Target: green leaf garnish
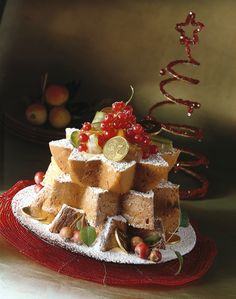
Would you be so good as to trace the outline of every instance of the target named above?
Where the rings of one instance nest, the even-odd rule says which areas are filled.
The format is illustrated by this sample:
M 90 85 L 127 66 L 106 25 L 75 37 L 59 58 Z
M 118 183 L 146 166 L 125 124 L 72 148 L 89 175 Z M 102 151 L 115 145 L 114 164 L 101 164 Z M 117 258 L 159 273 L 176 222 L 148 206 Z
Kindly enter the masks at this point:
M 157 233 L 159 232 L 153 232 L 149 234 L 144 240 L 144 242 L 150 245 L 152 245 L 158 242 L 158 240 L 159 242 L 161 238 L 159 234 Z
M 181 254 L 177 251 L 174 251 L 178 259 L 179 263 L 179 267 L 176 273 L 175 274 L 175 275 L 179 275 L 182 269 L 183 263 L 183 258 Z
M 187 212 L 185 210 L 181 209 L 181 215 L 180 226 L 183 227 L 188 227 L 189 225 L 189 218 Z
M 70 140 L 72 145 L 77 148 L 78 147 L 80 143 L 79 136 L 79 131 L 75 131 L 71 133 Z
M 132 99 L 134 95 L 134 88 L 130 85 L 131 90 L 131 94 L 129 98 L 126 102 L 125 104 L 128 105 Z
M 83 242 L 84 243 L 88 246 L 89 246 L 95 241 L 96 237 L 96 231 L 94 227 L 90 226 L 85 226 L 87 227 L 82 227 L 80 230 L 80 235 L 81 239 Z

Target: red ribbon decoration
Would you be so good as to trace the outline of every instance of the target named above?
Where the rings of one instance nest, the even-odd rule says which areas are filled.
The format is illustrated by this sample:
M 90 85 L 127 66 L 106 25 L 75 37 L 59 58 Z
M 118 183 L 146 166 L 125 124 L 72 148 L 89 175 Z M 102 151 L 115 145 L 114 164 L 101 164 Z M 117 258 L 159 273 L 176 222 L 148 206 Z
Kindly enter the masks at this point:
M 193 58 L 191 52 L 191 45 L 196 45 L 199 40 L 198 34 L 205 25 L 195 20 L 196 15 L 191 11 L 184 22 L 176 24 L 175 28 L 180 34 L 180 44 L 184 45 L 187 56 L 187 60 L 175 60 L 169 63 L 165 68 L 160 70 L 160 75 L 163 76 L 167 73 L 172 77 L 162 80 L 160 83 L 160 91 L 166 99 L 165 101 L 158 102 L 151 107 L 148 114 L 142 122 L 142 123 L 148 133 L 156 133 L 162 130 L 172 134 L 184 137 L 196 139 L 200 141 L 203 137 L 203 132 L 198 128 L 191 126 L 181 124 L 163 123 L 158 122 L 152 114 L 156 108 L 168 104 L 180 104 L 187 107 L 187 115 L 190 117 L 194 110 L 201 107 L 200 103 L 187 99 L 177 98 L 166 91 L 165 86 L 170 83 L 179 80 L 194 84 L 198 84 L 199 80 L 179 74 L 174 69 L 175 66 L 179 64 L 191 64 L 198 67 L 201 64 Z M 181 149 L 182 152 L 188 155 L 196 157 L 196 160 L 184 161 L 179 161 L 175 167 L 175 171 L 181 171 L 195 179 L 202 185 L 198 188 L 186 190 L 180 190 L 180 195 L 181 199 L 186 199 L 201 198 L 205 196 L 208 190 L 208 180 L 203 176 L 199 174 L 190 168 L 201 165 L 206 166 L 208 165 L 208 161 L 206 157 L 191 150 Z M 187 36 L 183 28 L 190 25 L 194 27 L 193 33 L 191 37 Z

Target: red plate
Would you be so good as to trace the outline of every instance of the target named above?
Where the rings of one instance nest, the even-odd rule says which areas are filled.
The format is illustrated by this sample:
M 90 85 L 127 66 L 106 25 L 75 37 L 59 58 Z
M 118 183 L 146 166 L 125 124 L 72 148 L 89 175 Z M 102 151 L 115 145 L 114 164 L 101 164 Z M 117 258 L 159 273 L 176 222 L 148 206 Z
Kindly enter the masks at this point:
M 13 197 L 17 192 L 33 183 L 32 181 L 20 181 L 0 196 L 0 234 L 10 243 L 25 255 L 40 264 L 55 271 L 72 277 L 107 285 L 120 286 L 145 286 L 149 285 L 180 286 L 198 280 L 209 270 L 213 262 L 217 252 L 215 242 L 207 237 L 201 235 L 195 224 L 194 226 L 197 236 L 197 242 L 194 249 L 188 254 L 184 256 L 184 264 L 180 275 L 176 276 L 174 274 L 177 270 L 179 265 L 177 260 L 157 265 L 126 265 L 103 262 L 84 256 L 70 252 L 58 247 L 48 244 L 41 240 L 32 233 L 20 225 L 15 218 L 11 209 L 11 202 Z

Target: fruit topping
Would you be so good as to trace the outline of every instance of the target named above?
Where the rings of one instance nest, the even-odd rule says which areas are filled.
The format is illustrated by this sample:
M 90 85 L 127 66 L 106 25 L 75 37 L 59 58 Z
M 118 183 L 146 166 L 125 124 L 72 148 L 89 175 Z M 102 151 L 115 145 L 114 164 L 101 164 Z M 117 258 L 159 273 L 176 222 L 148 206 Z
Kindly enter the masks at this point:
M 39 171 L 35 173 L 34 178 L 35 184 L 39 184 L 42 183 L 42 182 L 44 178 L 45 174 L 43 171 Z
M 84 143 L 83 143 L 79 145 L 78 150 L 81 152 L 86 152 L 87 150 L 87 145 Z
M 157 262 L 161 261 L 162 257 L 162 256 L 161 252 L 157 249 L 152 249 L 150 254 L 148 258 L 150 260 L 157 263 Z
M 117 228 L 115 230 L 115 238 L 120 249 L 124 251 L 124 252 L 128 252 L 128 238 L 126 233 L 122 231 Z
M 127 154 L 129 150 L 129 144 L 125 138 L 120 136 L 116 136 L 108 140 L 105 144 L 103 149 L 103 153 L 106 158 L 110 160 L 118 162 L 119 161 L 123 160 L 124 158 Z
M 80 231 L 79 230 L 75 230 L 73 233 L 73 235 L 71 239 L 74 243 L 81 244 L 83 244 L 83 241 L 81 240 Z
M 91 130 L 91 126 L 92 127 L 90 122 L 85 122 L 82 127 L 83 132 L 84 131 L 88 131 Z
M 138 244 L 143 242 L 143 239 L 141 237 L 137 236 L 133 236 L 131 239 L 130 244 L 131 242 L 131 247 L 134 251 L 135 248 Z
M 78 147 L 80 143 L 79 136 L 79 131 L 73 131 L 70 136 L 70 140 L 72 145 L 77 148 Z
M 147 244 L 143 242 L 141 242 L 137 244 L 134 251 L 135 251 L 135 254 L 139 257 L 143 259 L 147 259 L 149 255 L 150 251 L 150 250 Z
M 73 229 L 70 227 L 65 227 L 61 228 L 61 229 L 59 233 L 60 237 L 66 240 L 68 240 L 72 238 L 73 236 Z

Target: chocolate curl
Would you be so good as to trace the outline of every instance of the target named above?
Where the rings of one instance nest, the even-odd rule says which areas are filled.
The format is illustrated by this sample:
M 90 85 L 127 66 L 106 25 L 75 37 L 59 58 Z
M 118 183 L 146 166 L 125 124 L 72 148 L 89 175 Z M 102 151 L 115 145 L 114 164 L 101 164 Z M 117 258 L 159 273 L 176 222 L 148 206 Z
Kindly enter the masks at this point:
M 176 81 L 183 81 L 192 84 L 199 84 L 199 80 L 189 77 L 180 74 L 174 70 L 174 66 L 181 64 L 190 64 L 198 67 L 201 64 L 192 57 L 191 46 L 197 44 L 199 40 L 198 34 L 204 26 L 202 23 L 195 20 L 196 15 L 191 11 L 184 22 L 176 24 L 175 28 L 180 34 L 180 44 L 184 45 L 187 56 L 187 59 L 175 60 L 171 62 L 164 68 L 160 70 L 160 75 L 163 76 L 168 73 L 171 77 L 163 80 L 160 83 L 160 91 L 166 99 L 165 101 L 158 102 L 151 107 L 147 115 L 142 122 L 142 123 L 147 133 L 159 134 L 162 130 L 174 135 L 196 139 L 199 141 L 203 139 L 203 132 L 198 128 L 191 126 L 181 124 L 163 123 L 158 122 L 153 115 L 154 110 L 164 105 L 171 104 L 179 104 L 187 107 L 187 115 L 191 116 L 194 110 L 201 107 L 200 103 L 187 99 L 177 98 L 167 92 L 165 88 L 167 84 Z M 201 165 L 206 166 L 208 165 L 208 161 L 206 157 L 191 150 L 181 149 L 182 152 L 188 155 L 196 157 L 196 160 L 183 161 L 179 161 L 175 167 L 175 171 L 181 171 L 199 181 L 201 187 L 189 190 L 180 190 L 180 195 L 181 199 L 203 198 L 206 194 L 208 189 L 208 180 L 203 176 L 194 171 L 189 169 L 190 168 Z M 191 24 L 194 28 L 192 36 L 188 37 L 183 28 Z

